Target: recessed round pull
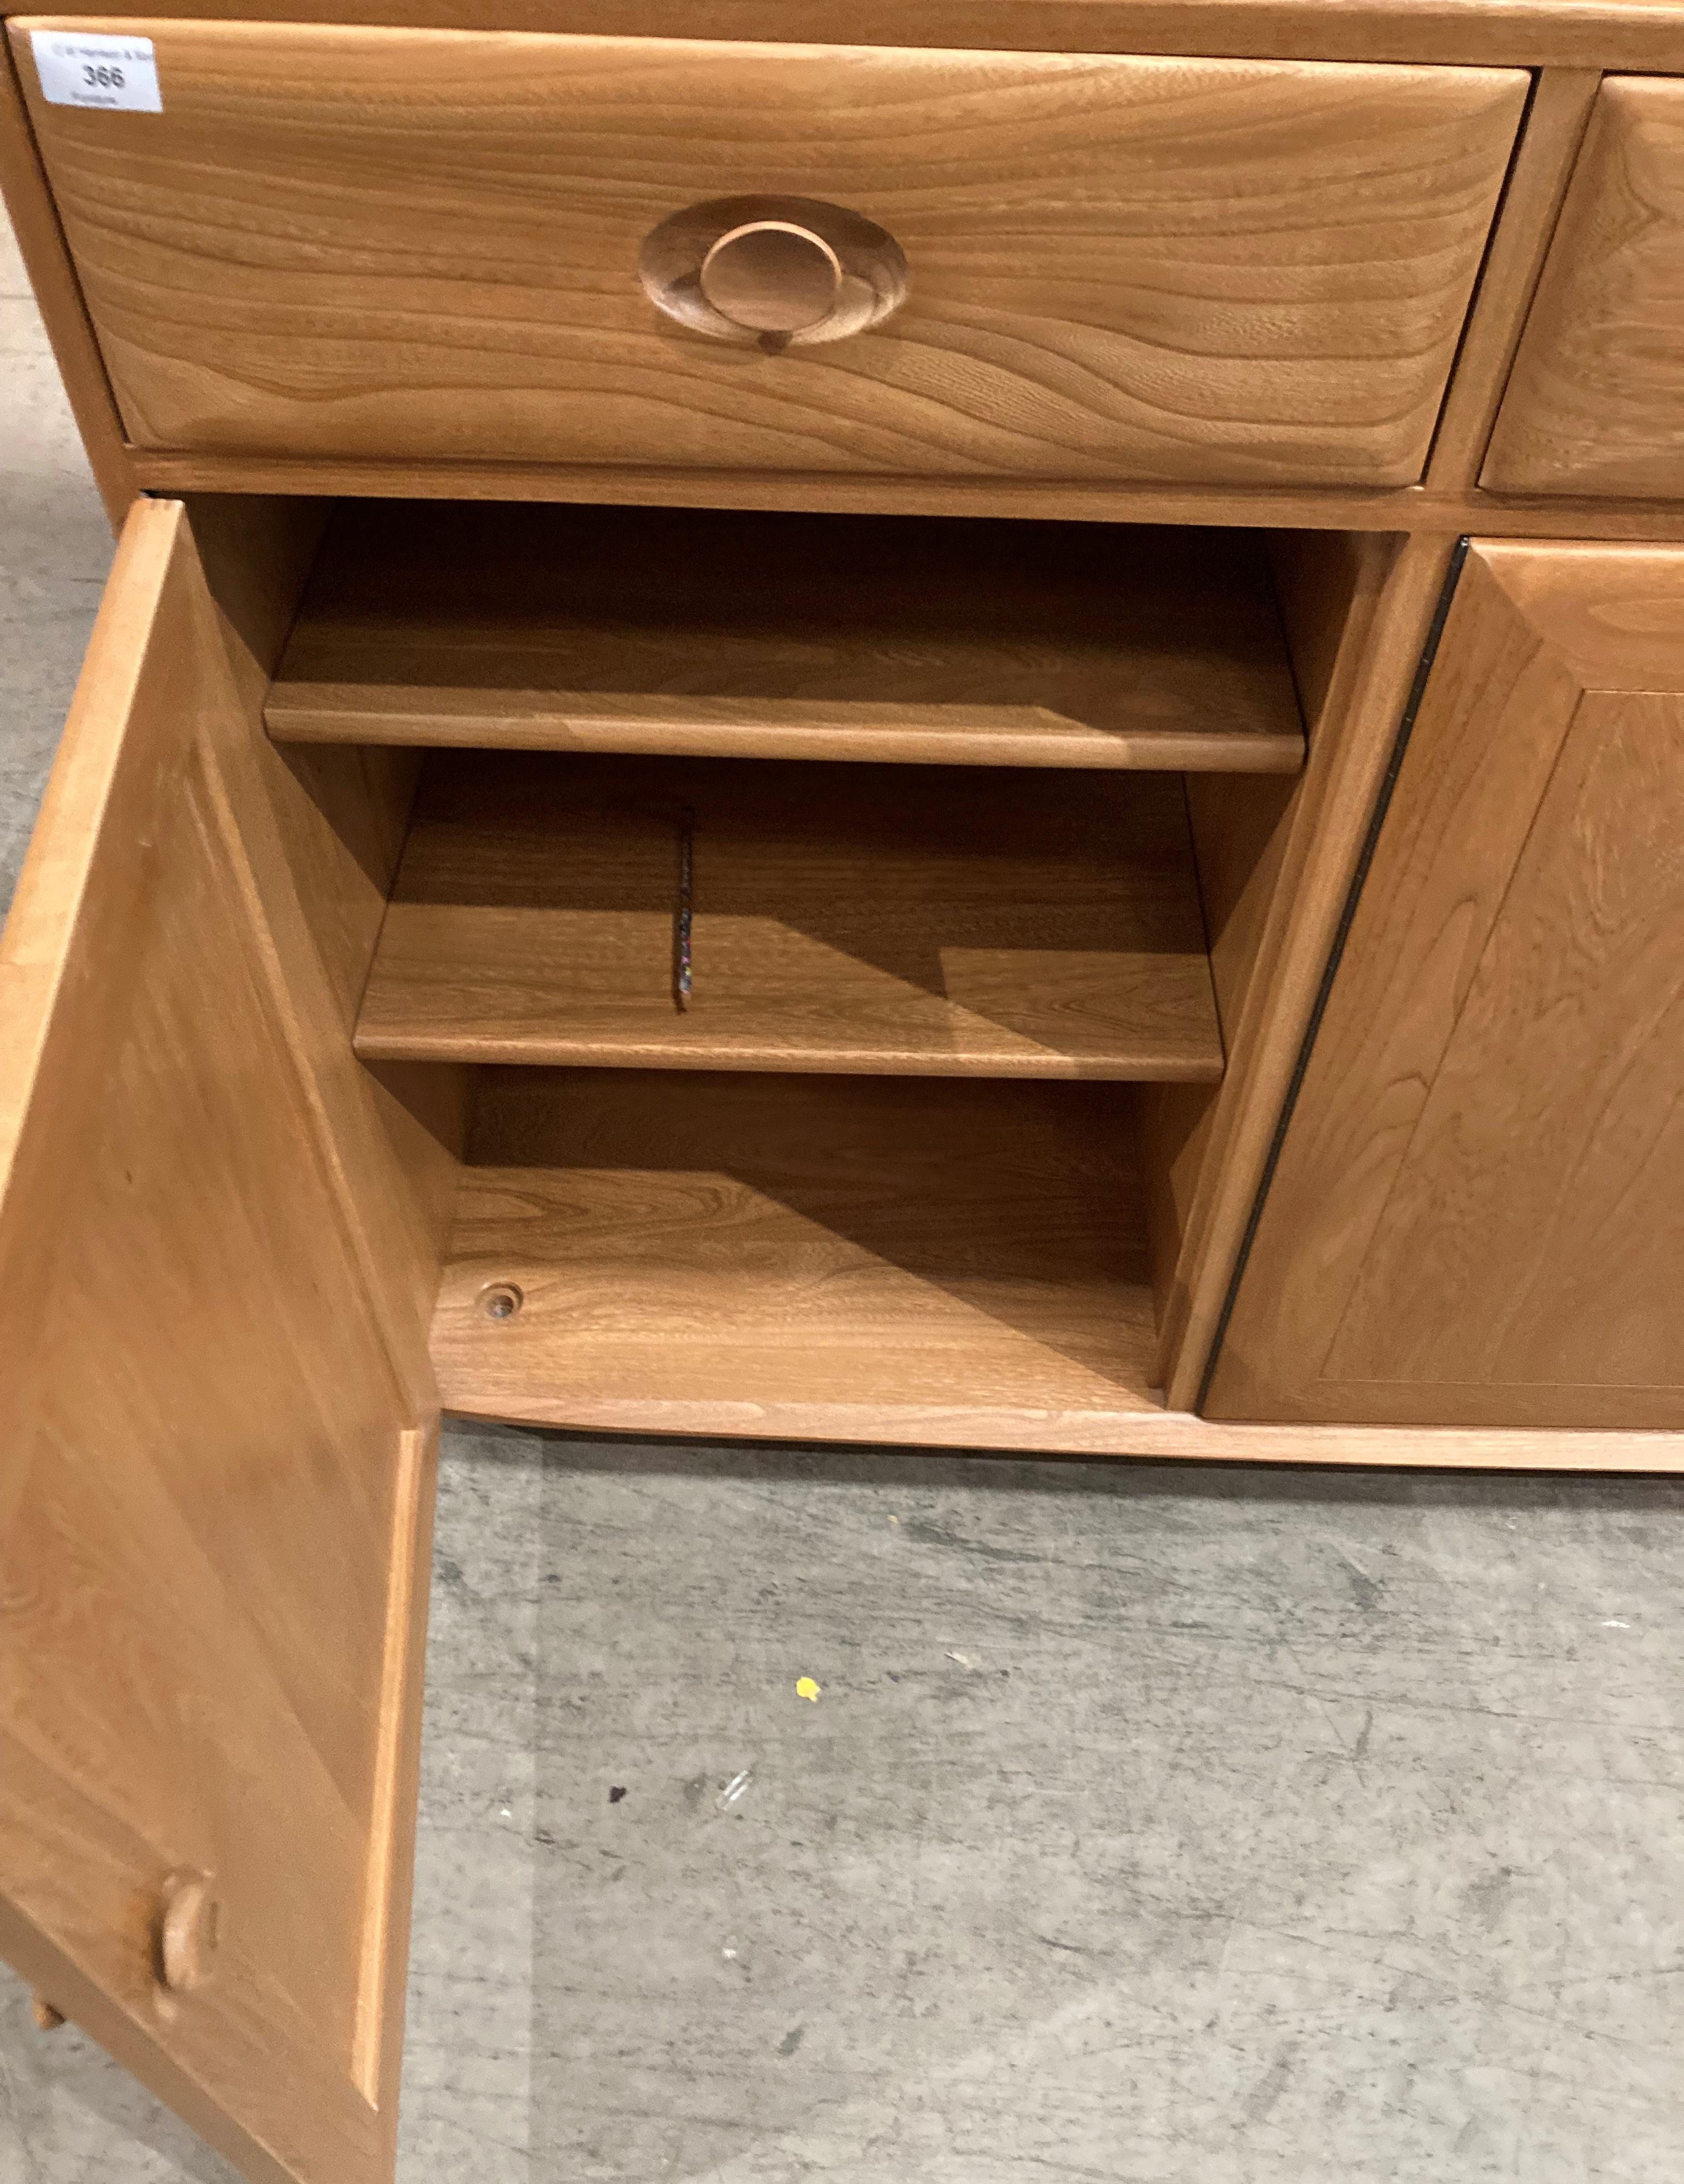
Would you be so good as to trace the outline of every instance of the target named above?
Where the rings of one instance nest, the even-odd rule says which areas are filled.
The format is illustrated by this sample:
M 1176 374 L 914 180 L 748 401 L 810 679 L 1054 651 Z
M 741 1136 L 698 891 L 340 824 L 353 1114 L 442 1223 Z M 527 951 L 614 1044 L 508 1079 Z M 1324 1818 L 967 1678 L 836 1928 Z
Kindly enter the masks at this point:
M 165 1883 L 159 1938 L 159 1973 L 162 1985 L 172 1993 L 190 1992 L 204 1984 L 211 1975 L 220 1939 L 220 1905 L 210 1878 L 202 1874 L 175 1875 Z
M 795 222 L 764 220 L 744 223 L 723 234 L 709 250 L 700 270 L 700 287 L 710 304 L 734 324 L 756 332 L 792 333 L 817 325 L 834 310 L 843 276 L 839 256 L 822 237 Z
M 691 330 L 723 342 L 757 345 L 768 353 L 834 341 L 874 329 L 901 309 L 911 291 L 906 259 L 890 234 L 862 215 L 824 200 L 757 194 L 705 201 L 669 215 L 645 237 L 638 271 L 646 295 L 665 315 Z

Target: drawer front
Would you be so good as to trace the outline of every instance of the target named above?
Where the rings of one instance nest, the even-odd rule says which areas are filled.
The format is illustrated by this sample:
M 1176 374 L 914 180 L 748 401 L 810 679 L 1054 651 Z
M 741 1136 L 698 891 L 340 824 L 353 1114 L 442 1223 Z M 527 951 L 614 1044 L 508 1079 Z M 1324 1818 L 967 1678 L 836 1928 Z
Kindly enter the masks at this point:
M 1516 493 L 1684 498 L 1684 81 L 1634 77 L 1609 79 L 1602 86 L 1521 344 L 1480 482 L 1492 489 Z
M 1419 476 L 1519 119 L 1526 81 L 1520 71 L 800 47 L 225 23 L 54 25 L 142 32 L 155 42 L 161 112 L 89 111 L 42 98 L 29 20 L 12 25 L 35 127 L 128 432 L 139 448 L 332 458 L 447 459 L 889 475 L 1395 487 Z M 777 231 L 711 289 L 699 261 L 733 223 L 733 200 Z M 717 292 L 747 320 L 668 315 L 644 288 L 651 231 L 700 207 L 663 232 L 668 304 Z M 873 308 L 787 334 L 779 316 L 831 275 Z

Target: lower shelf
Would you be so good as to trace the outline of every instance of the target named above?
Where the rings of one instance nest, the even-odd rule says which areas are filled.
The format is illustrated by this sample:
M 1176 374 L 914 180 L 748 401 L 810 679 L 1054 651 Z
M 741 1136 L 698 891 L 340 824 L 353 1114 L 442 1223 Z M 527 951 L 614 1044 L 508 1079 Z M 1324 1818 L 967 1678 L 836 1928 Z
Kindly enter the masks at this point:
M 1125 1087 L 977 1081 L 493 1069 L 484 1070 L 432 1340 L 443 1401 L 457 1412 L 586 1428 L 732 1433 L 782 1407 L 867 1406 L 876 1436 L 892 1441 L 903 1412 L 936 1406 L 987 1412 L 1154 1413 L 1155 1334 L 1131 1092 Z M 499 1284 L 520 1292 L 513 1316 L 493 1317 Z
M 1184 788 L 1178 776 L 555 756 L 535 754 L 431 754 L 356 1025 L 356 1050 L 365 1060 L 1216 1081 L 1224 1061 Z M 673 982 L 685 837 L 694 878 L 694 988 L 681 1008 Z

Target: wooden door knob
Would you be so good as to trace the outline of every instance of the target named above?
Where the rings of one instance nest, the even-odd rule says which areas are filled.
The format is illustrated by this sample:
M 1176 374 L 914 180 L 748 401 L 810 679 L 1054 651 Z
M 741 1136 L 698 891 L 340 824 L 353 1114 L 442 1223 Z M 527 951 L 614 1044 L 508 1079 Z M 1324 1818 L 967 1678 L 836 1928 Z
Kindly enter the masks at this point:
M 700 287 L 710 305 L 733 324 L 752 332 L 791 334 L 820 324 L 834 310 L 844 273 L 837 252 L 817 232 L 792 220 L 762 219 L 744 222 L 719 237 L 706 254 L 700 271 Z
M 203 1985 L 210 1975 L 220 1939 L 220 1905 L 211 1882 L 206 1875 L 195 1874 L 174 1877 L 165 1886 L 159 1942 L 159 1971 L 162 1984 L 172 1993 L 189 1992 Z

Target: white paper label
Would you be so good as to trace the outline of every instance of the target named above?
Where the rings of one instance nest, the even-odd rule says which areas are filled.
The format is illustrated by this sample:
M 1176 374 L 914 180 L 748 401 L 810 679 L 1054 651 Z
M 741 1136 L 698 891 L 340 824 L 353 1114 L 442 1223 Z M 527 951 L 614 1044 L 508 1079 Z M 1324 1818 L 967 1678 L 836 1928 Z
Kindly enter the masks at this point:
M 31 34 L 33 54 L 43 96 L 49 103 L 103 109 L 162 112 L 162 105 L 153 44 L 149 38 L 36 30 Z

